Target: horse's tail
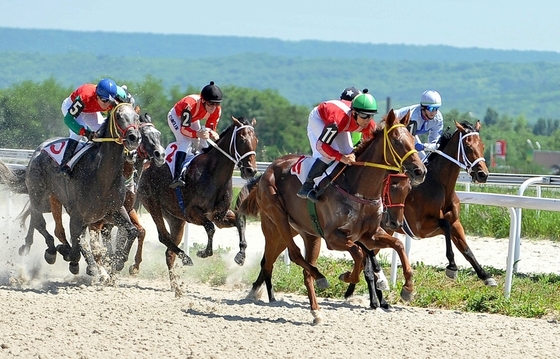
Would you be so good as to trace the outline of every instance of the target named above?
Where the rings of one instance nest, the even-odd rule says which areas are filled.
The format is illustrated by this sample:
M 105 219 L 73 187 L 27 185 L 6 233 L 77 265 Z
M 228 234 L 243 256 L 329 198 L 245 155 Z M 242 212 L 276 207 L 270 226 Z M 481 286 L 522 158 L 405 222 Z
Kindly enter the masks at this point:
M 235 208 L 238 213 L 245 215 L 254 217 L 258 217 L 260 210 L 258 207 L 256 200 L 256 196 L 258 185 L 259 180 L 261 176 L 260 175 L 251 179 L 244 185 L 239 194 L 236 201 Z
M 6 185 L 12 192 L 20 194 L 28 194 L 28 189 L 25 182 L 26 174 L 26 167 L 17 167 L 13 169 L 2 161 L 0 161 L 0 182 Z
M 23 228 L 25 228 L 25 224 L 27 217 L 29 217 L 31 213 L 30 201 L 28 200 L 25 204 L 25 205 L 21 212 L 17 217 L 20 221 L 20 226 Z

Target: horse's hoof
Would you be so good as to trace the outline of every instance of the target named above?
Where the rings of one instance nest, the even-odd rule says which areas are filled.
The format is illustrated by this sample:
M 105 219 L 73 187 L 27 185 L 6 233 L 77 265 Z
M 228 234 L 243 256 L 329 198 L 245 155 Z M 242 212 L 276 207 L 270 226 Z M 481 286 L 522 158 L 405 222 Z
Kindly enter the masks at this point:
M 495 279 L 493 278 L 487 278 L 484 282 L 485 285 L 491 287 L 497 287 L 497 283 Z
M 329 287 L 329 284 L 327 279 L 325 278 L 321 278 L 317 280 L 316 279 L 316 284 L 319 289 L 325 289 Z
M 30 250 L 30 246 L 24 245 L 22 245 L 19 249 L 18 253 L 19 253 L 20 256 L 25 256 L 29 254 Z
M 246 257 L 245 253 L 239 252 L 238 252 L 234 259 L 235 263 L 236 263 L 240 266 L 242 266 L 244 263 Z
M 403 287 L 400 294 L 401 298 L 406 302 L 410 302 L 413 298 L 413 294 L 412 292 L 407 290 Z
M 457 270 L 453 270 L 448 268 L 446 268 L 445 273 L 448 278 L 455 280 L 457 276 Z
M 97 277 L 99 274 L 99 273 L 98 269 L 96 265 L 92 265 L 90 266 L 88 265 L 86 269 L 86 274 L 93 277 Z M 76 274 L 75 272 L 74 274 Z
M 388 282 L 386 279 L 381 280 L 381 279 L 377 281 L 376 284 L 377 289 L 378 289 L 382 291 L 389 291 L 390 289 Z
M 199 251 L 197 252 L 197 256 L 200 258 L 205 258 L 209 257 L 213 255 L 213 251 L 203 250 L 205 251 Z
M 69 263 L 69 270 L 72 274 L 77 275 L 79 272 L 79 263 Z
M 132 276 L 137 276 L 139 273 L 139 268 L 134 266 L 135 265 L 133 265 L 129 267 L 129 274 Z
M 48 248 L 45 250 L 44 257 L 47 263 L 51 265 L 55 263 L 56 261 L 56 256 L 57 254 L 56 249 L 52 249 Z
M 120 260 L 115 261 L 115 262 L 113 267 L 116 272 L 121 272 L 124 267 L 124 262 Z
M 182 259 L 182 264 L 185 266 L 193 266 L 194 264 L 191 258 L 187 255 L 185 255 Z
M 313 323 L 313 325 L 320 325 L 324 322 L 323 321 L 320 310 L 311 310 L 311 312 L 314 318 Z
M 61 254 L 64 260 L 64 261 L 69 262 L 71 261 L 71 255 L 70 257 L 71 248 L 68 244 L 64 245 L 60 245 L 62 244 L 58 245 L 57 244 L 56 251 Z

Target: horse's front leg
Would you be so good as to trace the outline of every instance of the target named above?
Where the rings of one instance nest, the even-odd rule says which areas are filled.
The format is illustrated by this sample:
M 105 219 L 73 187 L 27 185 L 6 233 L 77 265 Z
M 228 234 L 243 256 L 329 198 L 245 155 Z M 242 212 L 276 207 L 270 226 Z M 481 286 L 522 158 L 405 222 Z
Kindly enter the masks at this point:
M 447 277 L 452 279 L 456 279 L 458 269 L 454 259 L 454 255 L 451 238 L 451 227 L 449 222 L 445 219 L 440 219 L 438 222 L 441 229 L 443 230 L 445 238 L 446 253 L 446 257 L 448 260 L 448 264 L 445 273 Z
M 213 255 L 213 237 L 215 233 L 215 227 L 213 223 L 209 220 L 205 218 L 204 221 L 203 225 L 202 225 L 205 230 L 207 234 L 207 245 L 205 249 L 197 252 L 197 256 L 201 258 L 205 258 L 209 257 Z
M 226 223 L 234 223 L 238 231 L 239 239 L 239 251 L 236 255 L 234 259 L 235 263 L 241 266 L 244 264 L 246 257 L 246 252 L 247 244 L 245 236 L 246 226 L 246 215 L 241 215 L 228 209 L 226 216 Z M 223 228 L 219 225 L 218 226 L 219 228 Z
M 89 244 L 84 243 L 79 243 L 86 240 L 81 237 L 83 237 L 86 227 L 82 220 L 75 216 L 70 218 L 70 227 L 71 245 L 71 249 L 69 255 L 69 269 L 71 273 L 77 275 L 79 272 L 79 261 L 81 257 L 81 252 L 85 251 L 84 253 L 88 255 L 86 258 L 88 265 L 92 262 L 94 263 L 93 255 L 91 255 L 91 251 L 89 249 Z M 82 250 L 82 244 L 85 246 Z
M 358 283 L 360 279 L 359 277 L 363 269 L 363 265 L 364 253 L 358 245 L 346 237 L 346 235 L 338 230 L 336 230 L 329 235 L 325 232 L 325 241 L 329 250 L 348 251 L 354 260 L 354 266 L 351 272 L 346 272 L 340 275 L 339 279 L 347 283 Z
M 117 237 L 116 249 L 115 253 L 114 264 L 114 269 L 119 273 L 124 267 L 124 263 L 127 261 L 130 249 L 132 246 L 132 244 L 138 235 L 138 231 L 136 226 L 132 223 L 127 211 L 124 206 L 121 206 L 118 211 L 114 215 L 116 225 L 120 228 L 124 228 L 127 234 L 121 238 Z

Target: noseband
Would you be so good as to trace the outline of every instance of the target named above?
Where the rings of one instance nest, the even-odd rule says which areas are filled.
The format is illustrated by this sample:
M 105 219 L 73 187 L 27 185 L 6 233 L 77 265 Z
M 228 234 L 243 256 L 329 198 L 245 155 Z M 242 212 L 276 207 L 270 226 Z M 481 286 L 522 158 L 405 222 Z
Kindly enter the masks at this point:
M 131 105 L 126 103 L 119 103 L 111 112 L 109 118 L 109 124 L 108 124 L 111 137 L 105 138 L 95 138 L 91 141 L 98 142 L 115 142 L 121 145 L 127 140 L 125 139 L 127 130 L 132 129 L 138 130 L 138 124 L 134 123 L 123 129 L 117 124 L 116 117 L 115 113 L 116 113 L 118 108 L 124 105 Z

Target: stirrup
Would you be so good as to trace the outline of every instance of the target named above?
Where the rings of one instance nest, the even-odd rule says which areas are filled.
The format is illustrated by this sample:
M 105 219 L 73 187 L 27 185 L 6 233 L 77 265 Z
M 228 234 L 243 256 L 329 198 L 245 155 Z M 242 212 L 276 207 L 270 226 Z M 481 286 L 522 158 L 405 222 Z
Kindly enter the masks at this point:
M 179 179 L 175 180 L 168 186 L 173 189 L 180 186 L 180 187 L 184 187 L 185 186 L 185 182 L 183 180 Z
M 315 189 L 311 189 L 313 190 L 309 191 L 306 197 L 306 198 L 314 203 L 318 203 L 319 202 L 319 198 L 317 197 L 317 193 Z

